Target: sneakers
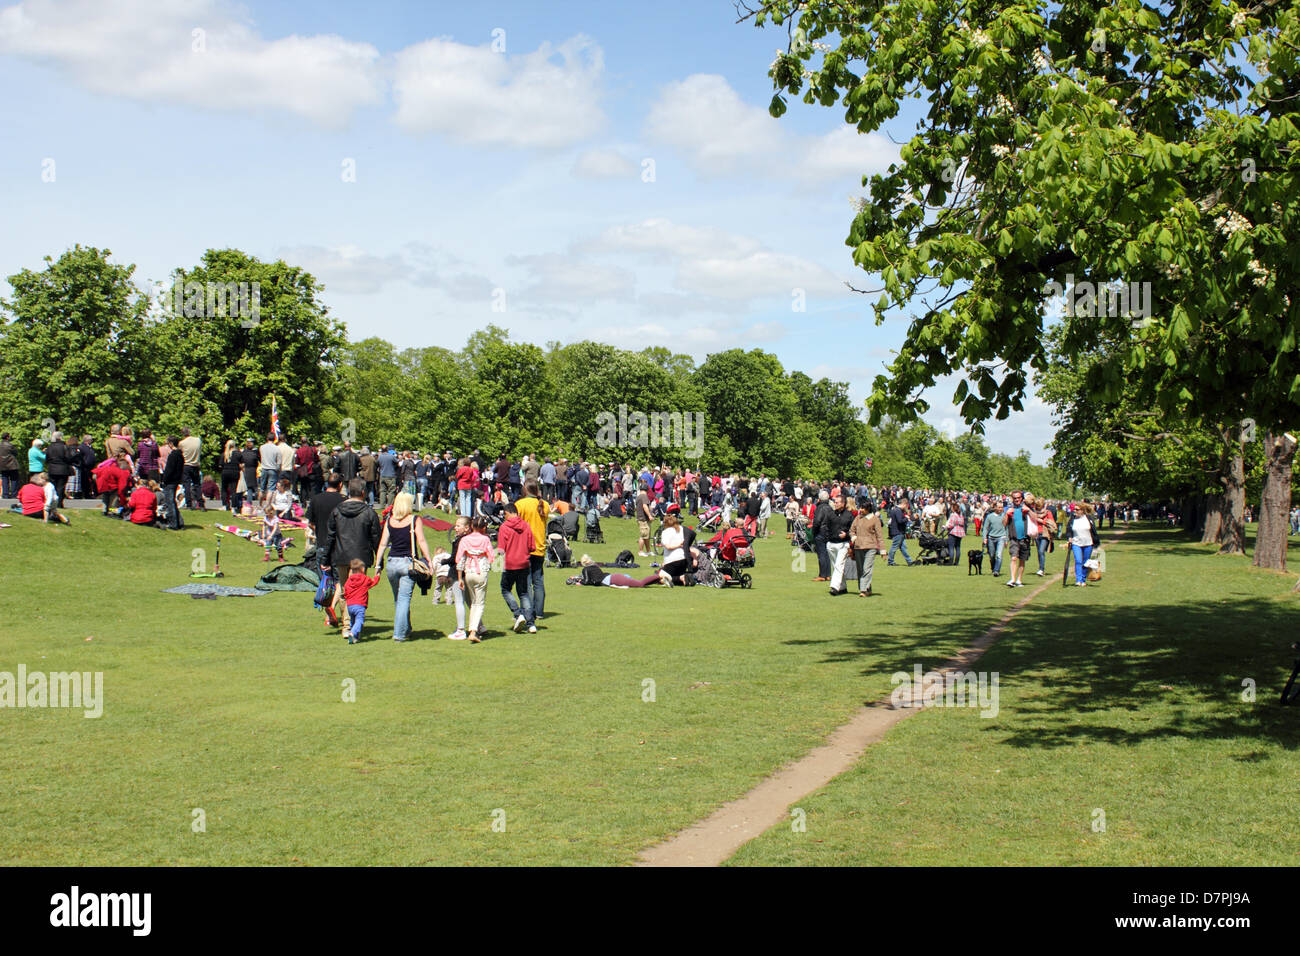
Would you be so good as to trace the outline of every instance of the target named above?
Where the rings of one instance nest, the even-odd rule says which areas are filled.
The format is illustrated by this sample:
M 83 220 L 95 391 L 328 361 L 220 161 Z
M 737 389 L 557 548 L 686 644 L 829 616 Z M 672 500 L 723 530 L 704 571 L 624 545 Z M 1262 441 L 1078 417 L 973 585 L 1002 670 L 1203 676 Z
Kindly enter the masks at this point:
M 526 618 L 520 613 L 515 620 L 512 629 L 515 633 L 519 633 L 523 628 L 526 623 Z
M 644 557 L 649 556 L 648 552 L 640 551 L 637 555 Z
M 1009 588 L 1013 588 L 1017 586 L 1016 582 L 1012 580 L 1008 580 L 1004 585 Z
M 530 625 L 527 629 L 528 634 L 534 634 L 538 633 L 538 628 L 534 625 Z
M 1040 576 L 1040 577 L 1044 576 L 1044 572 L 1043 570 L 1039 570 L 1035 572 L 1036 576 Z
M 467 633 L 463 630 L 459 629 L 448 636 L 448 640 L 462 641 L 467 639 Z

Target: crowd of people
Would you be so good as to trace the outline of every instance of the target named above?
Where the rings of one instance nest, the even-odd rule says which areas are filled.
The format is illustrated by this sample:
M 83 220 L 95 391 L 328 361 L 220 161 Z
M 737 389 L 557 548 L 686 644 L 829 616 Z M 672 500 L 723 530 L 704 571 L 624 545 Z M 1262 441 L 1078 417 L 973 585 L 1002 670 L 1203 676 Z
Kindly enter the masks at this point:
M 315 547 L 316 566 L 332 590 L 324 608 L 351 642 L 359 638 L 370 591 L 381 578 L 368 569 L 383 566 L 395 600 L 394 640 L 408 640 L 412 589 L 422 580 L 434 586 L 434 600 L 456 605 L 455 640 L 481 641 L 488 574 L 499 554 L 505 563 L 499 586 L 516 630 L 535 633 L 545 611 L 544 560 L 551 513 L 634 519 L 638 526 L 638 557 L 663 556 L 656 574 L 640 577 L 605 570 L 585 556 L 572 583 L 620 588 L 693 584 L 701 554 L 771 536 L 770 519 L 784 515 L 786 535 L 817 555 L 817 580 L 840 596 L 856 578 L 860 597 L 871 597 L 875 558 L 883 553 L 889 566 L 928 559 L 956 566 L 967 538 L 977 541 L 996 578 L 1009 563 L 1007 587 L 1020 587 L 1036 556 L 1039 577 L 1059 540 L 1071 548 L 1077 585 L 1083 585 L 1102 522 L 1137 520 L 1139 505 L 1048 500 L 1018 491 L 1007 494 L 923 489 L 838 480 L 813 482 L 773 476 L 707 473 L 682 467 L 550 457 L 416 452 L 381 443 L 375 451 L 346 442 L 330 447 L 303 437 L 292 445 L 276 431 L 263 442 L 226 440 L 215 465 L 220 484 L 203 470 L 203 443 L 187 429 L 160 441 L 148 430 L 113 424 L 100 452 L 91 435 L 72 445 L 58 432 L 33 442 L 27 453 L 28 481 L 19 483 L 18 454 L 9 434 L 0 435 L 0 479 L 24 516 L 66 522 L 62 509 L 68 497 L 101 498 L 102 512 L 137 524 L 180 529 L 183 510 L 208 510 L 208 502 L 258 520 L 265 561 L 284 560 L 284 526 L 302 524 Z M 431 505 L 457 515 L 450 548 L 430 549 L 419 514 Z M 689 514 L 717 533 L 706 542 L 685 521 Z M 914 537 L 921 552 L 915 559 L 907 547 Z

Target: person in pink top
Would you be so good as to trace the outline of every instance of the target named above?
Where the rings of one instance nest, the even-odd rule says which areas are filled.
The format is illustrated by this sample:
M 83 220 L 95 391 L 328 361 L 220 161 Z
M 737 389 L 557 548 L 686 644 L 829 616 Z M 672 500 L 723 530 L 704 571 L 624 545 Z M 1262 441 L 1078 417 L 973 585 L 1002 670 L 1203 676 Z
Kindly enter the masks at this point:
M 962 539 L 965 534 L 965 519 L 959 507 L 954 507 L 945 525 L 948 534 L 946 544 L 948 559 L 952 565 L 956 566 L 960 558 Z
M 497 551 L 486 533 L 487 519 L 482 516 L 477 516 L 473 518 L 471 533 L 464 538 L 458 549 L 457 568 L 461 590 L 470 598 L 470 611 L 467 630 L 469 643 L 481 643 L 480 629 L 485 603 L 488 576 Z

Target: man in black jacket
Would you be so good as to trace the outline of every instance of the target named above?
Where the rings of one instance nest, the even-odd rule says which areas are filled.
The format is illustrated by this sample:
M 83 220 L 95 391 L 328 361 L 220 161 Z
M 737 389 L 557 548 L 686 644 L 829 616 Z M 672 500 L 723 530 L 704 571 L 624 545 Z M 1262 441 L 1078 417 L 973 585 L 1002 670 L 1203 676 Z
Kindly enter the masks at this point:
M 812 580 L 822 582 L 829 581 L 831 571 L 829 554 L 827 550 L 826 522 L 830 515 L 832 510 L 828 502 L 829 496 L 827 492 L 823 490 L 818 492 L 819 502 L 815 511 L 811 528 L 813 536 L 816 555 L 818 560 L 819 575 Z
M 373 563 L 381 532 L 381 526 L 378 516 L 365 502 L 366 483 L 359 478 L 353 478 L 348 484 L 348 499 L 337 506 L 329 517 L 324 535 L 318 545 L 322 572 L 338 567 L 340 580 L 352 559 L 359 558 L 367 568 Z
M 358 474 L 360 467 L 359 459 L 352 447 L 350 442 L 345 441 L 343 449 L 336 457 L 336 469 L 345 482 L 350 483 Z
M 80 489 L 79 497 L 83 499 L 92 499 L 96 497 L 96 490 L 93 485 L 93 471 L 98 462 L 96 453 L 90 435 L 84 435 L 81 444 L 76 452 Z
M 64 507 L 66 485 L 76 463 L 73 452 L 65 443 L 61 432 L 55 430 L 51 436 L 51 441 L 46 450 L 46 458 L 45 469 L 54 488 L 59 509 Z
M 831 510 L 824 523 L 824 531 L 827 543 L 827 547 L 833 568 L 830 583 L 830 595 L 840 595 L 847 593 L 844 585 L 845 567 L 850 545 L 850 530 L 854 516 L 847 508 L 845 498 L 838 493 L 831 501 Z
M 176 502 L 176 495 L 184 475 L 184 457 L 179 448 L 179 437 L 172 435 L 166 440 L 170 450 L 164 463 L 161 478 L 163 501 L 167 519 L 167 529 L 178 530 L 184 526 Z

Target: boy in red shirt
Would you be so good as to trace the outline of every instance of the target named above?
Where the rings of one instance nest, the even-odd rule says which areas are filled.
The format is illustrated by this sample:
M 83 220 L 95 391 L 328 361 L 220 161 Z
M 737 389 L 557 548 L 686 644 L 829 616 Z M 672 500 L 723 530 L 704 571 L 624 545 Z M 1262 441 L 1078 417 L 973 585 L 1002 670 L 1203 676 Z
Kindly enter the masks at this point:
M 351 623 L 351 628 L 343 627 L 342 632 L 348 639 L 350 645 L 358 642 L 368 604 L 368 592 L 381 580 L 378 571 L 372 579 L 365 575 L 365 566 L 360 559 L 353 558 L 349 567 L 350 572 L 342 587 L 346 607 Z

